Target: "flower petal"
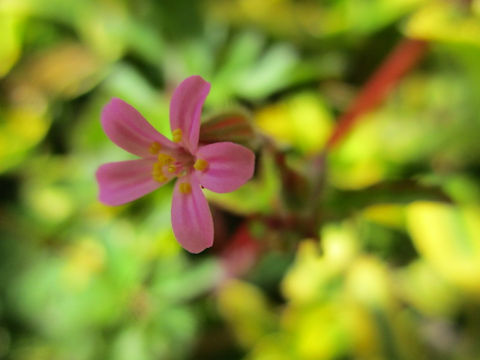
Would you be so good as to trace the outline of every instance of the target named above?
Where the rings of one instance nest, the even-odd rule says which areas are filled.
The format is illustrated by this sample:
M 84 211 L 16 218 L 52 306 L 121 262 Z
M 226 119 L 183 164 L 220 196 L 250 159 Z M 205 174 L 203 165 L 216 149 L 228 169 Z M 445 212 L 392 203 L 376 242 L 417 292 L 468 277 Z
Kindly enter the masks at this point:
M 117 145 L 127 151 L 138 156 L 143 157 L 152 156 L 150 149 L 151 145 L 155 142 L 166 148 L 172 148 L 177 146 L 154 129 L 135 108 L 118 98 L 114 98 L 103 108 L 101 121 L 103 129 L 109 138 Z
M 175 186 L 172 202 L 171 217 L 172 225 L 175 236 L 179 243 L 188 251 L 192 253 L 198 253 L 213 245 L 213 221 L 207 201 L 203 193 L 197 180 L 192 176 L 186 176 L 179 179 Z M 189 184 L 187 187 L 188 192 L 183 184 Z
M 114 206 L 124 204 L 141 197 L 162 186 L 162 184 L 154 180 L 152 174 L 153 165 L 156 159 L 139 159 L 119 162 L 106 163 L 99 167 L 96 173 L 96 176 L 99 187 L 99 200 L 104 204 Z
M 224 193 L 233 191 L 247 182 L 253 176 L 255 161 L 255 156 L 253 152 L 247 148 L 237 144 L 229 142 L 220 142 L 202 146 L 198 150 L 196 154 L 196 159 L 202 159 L 208 162 L 208 166 L 205 171 L 196 171 L 197 177 L 201 185 L 208 189 L 218 193 Z
M 181 142 L 186 148 L 192 152 L 196 151 L 198 143 L 199 135 L 201 111 L 205 100 L 210 90 L 210 83 L 206 82 L 201 76 L 191 76 L 183 81 L 175 90 L 170 105 L 170 123 L 172 132 L 180 128 L 182 134 L 182 138 Z

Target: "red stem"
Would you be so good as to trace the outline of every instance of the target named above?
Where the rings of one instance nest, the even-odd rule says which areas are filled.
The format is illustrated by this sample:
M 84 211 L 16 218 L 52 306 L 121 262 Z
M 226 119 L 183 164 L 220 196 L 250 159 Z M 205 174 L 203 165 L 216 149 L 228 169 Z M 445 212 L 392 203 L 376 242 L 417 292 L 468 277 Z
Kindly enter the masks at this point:
M 428 47 L 426 42 L 421 40 L 405 39 L 397 46 L 380 67 L 373 75 L 359 94 L 350 108 L 340 118 L 334 131 L 327 142 L 327 149 L 331 149 L 340 142 L 351 129 L 362 115 L 370 111 L 380 104 L 403 76 L 409 72 L 423 57 Z

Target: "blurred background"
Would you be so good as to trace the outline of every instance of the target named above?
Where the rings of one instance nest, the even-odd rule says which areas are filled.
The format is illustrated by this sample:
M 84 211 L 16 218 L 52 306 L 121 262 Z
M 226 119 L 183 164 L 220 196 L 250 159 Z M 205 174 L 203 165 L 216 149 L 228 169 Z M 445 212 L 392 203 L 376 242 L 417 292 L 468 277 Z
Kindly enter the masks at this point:
M 382 359 L 480 359 L 480 0 L 0 0 L 0 358 L 16 360 L 159 359 L 247 359 L 251 360 Z M 214 247 L 197 256 L 187 253 L 175 242 L 170 223 L 171 184 L 126 206 L 108 207 L 97 202 L 96 169 L 101 163 L 132 158 L 108 140 L 100 126 L 100 111 L 111 97 L 120 97 L 137 108 L 159 131 L 169 135 L 168 108 L 172 91 L 184 78 L 197 73 L 213 84 L 205 106 L 203 135 L 237 140 L 256 150 L 257 162 L 255 178 L 233 194 L 208 194 L 217 231 Z M 326 144 L 338 130 L 338 119 L 364 90 L 363 86 L 393 51 L 396 62 L 411 62 L 403 77 L 383 87 L 386 95 L 377 107 L 356 113 L 355 125 L 341 132 L 337 141 Z M 242 118 L 250 132 L 217 134 L 208 131 L 208 121 L 222 121 L 235 116 Z M 415 47 L 396 47 L 409 42 L 419 45 Z

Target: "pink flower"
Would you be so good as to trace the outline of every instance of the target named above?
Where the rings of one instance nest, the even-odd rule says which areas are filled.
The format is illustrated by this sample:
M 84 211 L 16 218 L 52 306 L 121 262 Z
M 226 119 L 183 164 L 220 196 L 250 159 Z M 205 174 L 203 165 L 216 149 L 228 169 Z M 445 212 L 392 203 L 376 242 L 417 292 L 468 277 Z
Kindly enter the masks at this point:
M 244 184 L 252 177 L 254 169 L 254 153 L 248 149 L 232 142 L 221 142 L 199 146 L 200 117 L 203 104 L 210 90 L 210 84 L 198 76 L 191 76 L 183 81 L 175 90 L 170 105 L 170 124 L 173 136 L 173 142 L 155 130 L 136 109 L 119 99 L 114 98 L 103 109 L 101 122 L 106 135 L 118 146 L 141 158 L 136 160 L 108 163 L 100 166 L 96 174 L 99 187 L 99 200 L 106 205 L 120 205 L 141 197 L 164 185 L 172 179 L 177 178 L 173 194 L 171 213 L 171 218 L 174 234 L 181 245 L 190 252 L 198 253 L 213 245 L 213 222 L 207 201 L 201 189 L 202 187 L 218 193 L 231 192 Z

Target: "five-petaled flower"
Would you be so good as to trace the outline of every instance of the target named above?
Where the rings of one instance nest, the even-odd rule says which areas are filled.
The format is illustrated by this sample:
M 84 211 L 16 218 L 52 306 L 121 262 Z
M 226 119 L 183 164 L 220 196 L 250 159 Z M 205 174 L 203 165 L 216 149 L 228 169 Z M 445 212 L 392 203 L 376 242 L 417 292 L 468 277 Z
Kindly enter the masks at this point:
M 210 84 L 198 76 L 191 76 L 183 81 L 175 90 L 170 105 L 170 124 L 174 141 L 171 141 L 154 129 L 133 107 L 121 100 L 114 98 L 104 107 L 101 120 L 104 131 L 115 144 L 140 158 L 135 160 L 107 163 L 98 168 L 96 175 L 99 186 L 99 200 L 106 205 L 120 205 L 138 198 L 177 178 L 172 199 L 171 218 L 173 230 L 177 239 L 184 248 L 193 253 L 200 252 L 213 245 L 213 221 L 208 204 L 201 187 L 220 193 L 231 192 L 247 182 L 253 175 L 255 158 L 253 152 L 242 146 L 229 142 L 221 142 L 204 145 L 199 145 L 200 120 L 203 104 L 210 90 Z

